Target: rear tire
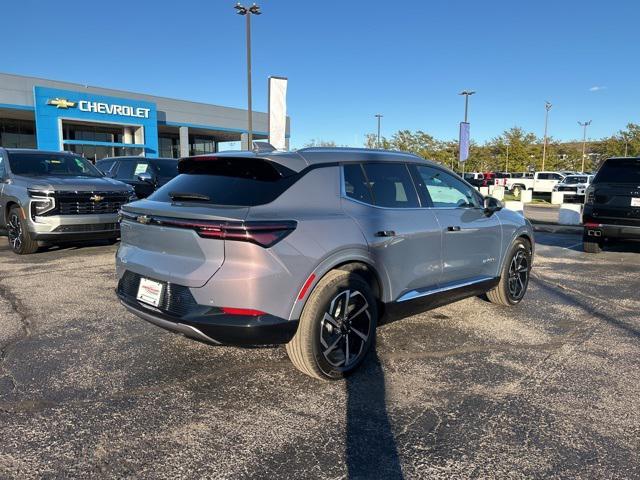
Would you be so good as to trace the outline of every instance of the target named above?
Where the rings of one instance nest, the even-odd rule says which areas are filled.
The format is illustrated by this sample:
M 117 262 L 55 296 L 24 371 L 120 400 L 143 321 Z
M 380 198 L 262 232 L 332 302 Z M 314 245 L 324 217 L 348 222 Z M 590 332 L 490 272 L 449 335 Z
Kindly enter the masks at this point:
M 9 245 L 14 253 L 22 255 L 35 253 L 38 250 L 39 246 L 36 240 L 32 239 L 30 232 L 28 231 L 26 222 L 22 214 L 22 209 L 15 205 L 10 209 L 7 224 L 7 230 Z
M 593 238 L 585 236 L 583 239 L 583 250 L 587 253 L 591 253 L 596 254 L 602 252 L 603 240 L 594 240 Z
M 294 337 L 286 346 L 287 354 L 294 365 L 302 372 L 312 377 L 323 380 L 337 380 L 349 375 L 360 365 L 375 342 L 375 338 L 378 315 L 376 300 L 368 283 L 360 276 L 352 272 L 336 270 L 327 273 L 319 282 L 311 294 L 303 310 L 297 332 Z
M 530 242 L 522 238 L 518 238 L 513 245 L 506 257 L 501 273 L 501 277 L 498 285 L 486 293 L 487 297 L 492 303 L 505 306 L 512 306 L 517 304 L 524 298 L 528 285 L 532 259 Z

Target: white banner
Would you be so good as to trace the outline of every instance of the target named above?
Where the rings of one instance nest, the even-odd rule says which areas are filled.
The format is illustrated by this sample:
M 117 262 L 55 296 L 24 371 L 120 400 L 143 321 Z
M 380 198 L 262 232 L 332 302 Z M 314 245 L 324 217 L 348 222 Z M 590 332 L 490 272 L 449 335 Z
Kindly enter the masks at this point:
M 465 122 L 460 122 L 459 145 L 459 160 L 462 164 L 467 160 L 469 156 L 470 136 L 470 124 Z
M 269 93 L 268 115 L 269 121 L 269 143 L 278 150 L 286 150 L 286 104 L 287 78 L 279 77 L 269 77 L 268 89 Z

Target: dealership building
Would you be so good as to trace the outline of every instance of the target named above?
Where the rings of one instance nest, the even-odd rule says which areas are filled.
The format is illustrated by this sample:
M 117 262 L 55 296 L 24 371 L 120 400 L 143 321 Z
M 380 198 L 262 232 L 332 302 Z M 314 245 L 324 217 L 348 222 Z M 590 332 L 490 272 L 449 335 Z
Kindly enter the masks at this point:
M 64 82 L 0 73 L 0 146 L 6 147 L 72 151 L 94 160 L 112 156 L 135 155 L 150 157 L 178 157 L 210 153 L 226 149 L 225 142 L 240 142 L 243 148 L 247 147 L 247 114 L 246 110 Z M 253 140 L 266 140 L 268 136 L 268 113 L 253 112 Z M 288 143 L 289 131 L 289 120 L 287 117 L 285 135 Z

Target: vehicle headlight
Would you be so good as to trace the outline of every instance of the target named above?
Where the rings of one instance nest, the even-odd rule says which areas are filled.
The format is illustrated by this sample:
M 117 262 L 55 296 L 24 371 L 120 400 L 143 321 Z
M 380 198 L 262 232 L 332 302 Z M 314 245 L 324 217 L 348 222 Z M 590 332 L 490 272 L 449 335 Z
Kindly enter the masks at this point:
M 135 193 L 135 190 L 132 190 L 127 193 L 129 193 L 129 197 L 128 202 L 132 202 L 138 200 L 138 199 Z
M 37 216 L 42 215 L 55 209 L 56 205 L 55 200 L 52 196 L 50 196 L 53 192 L 46 190 L 29 189 L 28 192 L 31 199 L 31 216 Z

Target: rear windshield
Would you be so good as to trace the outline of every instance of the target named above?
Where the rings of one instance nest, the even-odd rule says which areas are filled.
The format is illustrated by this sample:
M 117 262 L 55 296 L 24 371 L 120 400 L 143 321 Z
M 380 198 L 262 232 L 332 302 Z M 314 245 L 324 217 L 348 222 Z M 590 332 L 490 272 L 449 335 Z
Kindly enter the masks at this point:
M 192 202 L 231 206 L 255 206 L 272 202 L 293 184 L 298 177 L 295 172 L 279 165 L 261 159 L 247 158 L 235 158 L 199 159 L 195 157 L 182 160 L 179 166 L 181 174 L 171 180 L 148 197 L 151 200 L 165 202 Z
M 12 173 L 16 175 L 35 176 L 72 176 L 103 177 L 102 173 L 87 160 L 81 157 L 62 153 L 58 154 L 54 153 L 9 153 L 8 157 L 10 166 Z
M 626 159 L 610 159 L 605 162 L 596 175 L 594 182 L 599 183 L 607 182 L 616 183 L 634 183 L 640 186 L 640 158 L 628 158 Z

